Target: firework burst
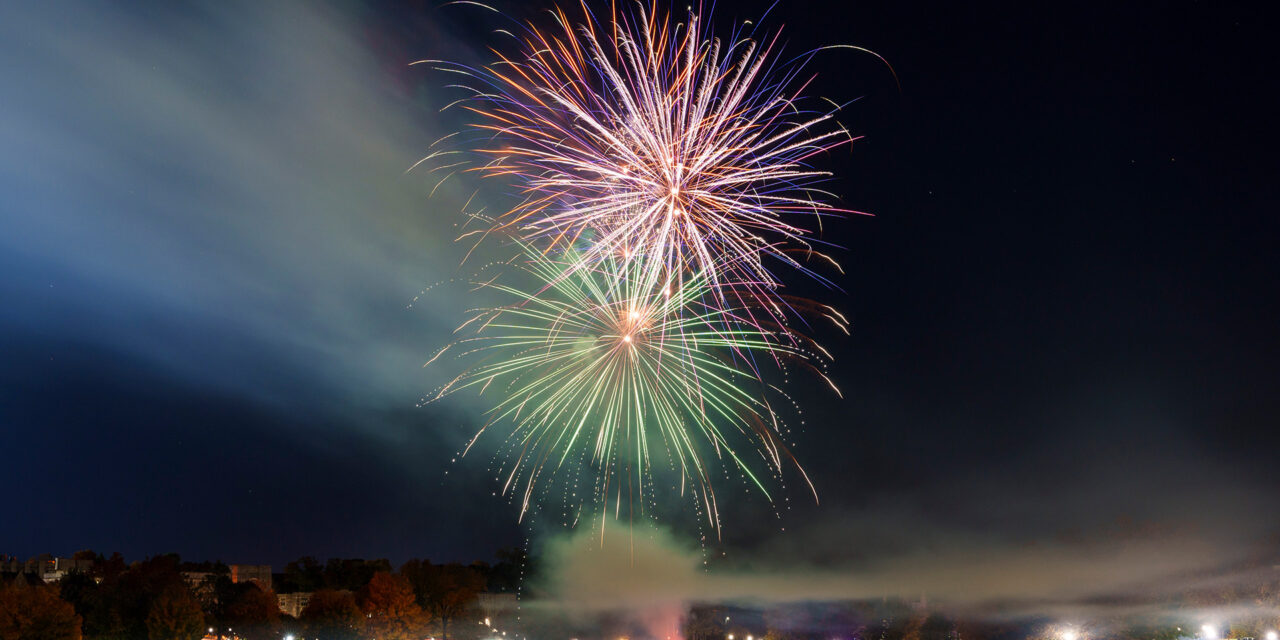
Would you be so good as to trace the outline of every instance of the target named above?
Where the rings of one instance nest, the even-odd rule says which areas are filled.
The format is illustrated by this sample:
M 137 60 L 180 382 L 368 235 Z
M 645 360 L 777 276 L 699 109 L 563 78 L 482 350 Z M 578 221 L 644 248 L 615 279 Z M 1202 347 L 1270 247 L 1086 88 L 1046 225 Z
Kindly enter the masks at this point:
M 718 526 L 714 481 L 726 467 L 735 470 L 767 496 L 766 480 L 780 475 L 785 462 L 794 462 L 780 438 L 778 417 L 765 396 L 755 363 L 762 359 L 813 368 L 814 353 L 798 347 L 781 345 L 752 323 L 743 321 L 741 310 L 706 304 L 708 279 L 700 272 L 678 286 L 646 286 L 644 260 L 605 258 L 590 268 L 568 269 L 583 256 L 574 250 L 552 257 L 526 247 L 518 269 L 534 282 L 532 288 L 493 282 L 484 285 L 511 299 L 510 304 L 480 311 L 459 330 L 468 334 L 446 349 L 473 363 L 469 369 L 434 394 L 434 399 L 469 389 L 494 397 L 485 429 L 509 426 L 507 439 L 513 454 L 503 480 L 503 492 L 520 495 L 524 513 L 538 485 L 565 483 L 586 502 L 607 503 L 611 497 L 643 506 L 654 485 L 652 470 L 659 463 L 679 472 L 681 487 L 699 499 L 712 525 Z M 598 470 L 587 477 L 590 489 L 576 486 L 583 468 Z
M 819 238 L 824 217 L 855 213 L 835 207 L 821 185 L 830 175 L 811 164 L 815 157 L 854 139 L 833 117 L 838 105 L 802 97 L 808 82 L 799 76 L 807 56 L 784 62 L 776 34 L 759 42 L 740 31 L 721 42 L 692 8 L 683 22 L 643 4 L 597 17 L 584 3 L 580 23 L 555 9 L 556 29 L 547 33 L 528 26 L 517 39 L 520 51 L 481 68 L 425 60 L 468 79 L 468 96 L 450 105 L 475 114 L 473 146 L 434 152 L 423 161 L 473 151 L 485 158 L 480 163 L 439 163 L 435 170 L 465 170 L 504 180 L 519 191 L 518 203 L 496 216 L 471 214 L 482 226 L 461 236 L 513 238 L 522 284 L 498 277 L 481 285 L 508 298 L 508 304 L 479 311 L 460 328 L 461 338 L 444 350 L 467 361 L 467 370 L 432 395 L 433 400 L 469 389 L 490 400 L 486 424 L 466 448 L 489 429 L 505 432 L 507 447 L 499 482 L 528 512 L 538 488 L 562 482 L 571 501 L 639 505 L 655 492 L 654 468 L 667 465 L 717 530 L 716 483 L 731 471 L 769 497 L 768 481 L 794 460 L 781 441 L 783 429 L 769 398 L 782 394 L 769 373 L 801 367 L 820 375 L 830 354 L 789 324 L 797 317 L 822 316 L 844 329 L 847 321 L 831 307 L 785 295 L 778 266 L 828 281 L 807 266 L 815 258 L 839 269 Z
M 817 186 L 830 175 L 809 165 L 813 157 L 854 138 L 834 120 L 834 104 L 801 99 L 800 64 L 779 63 L 776 35 L 763 44 L 736 34 L 728 45 L 711 36 L 695 11 L 681 24 L 639 4 L 632 15 L 611 7 L 610 19 L 602 21 L 583 5 L 584 21 L 578 26 L 562 11 L 553 11 L 560 28 L 552 34 L 529 28 L 518 56 L 500 56 L 498 62 L 478 69 L 456 68 L 476 80 L 473 98 L 456 103 L 480 116 L 479 127 L 491 141 L 478 150 L 491 158 L 481 169 L 486 175 L 513 177 L 527 197 L 497 221 L 522 237 L 543 239 L 550 251 L 591 237 L 593 246 L 571 270 L 609 254 L 640 253 L 649 256 L 647 280 L 683 271 L 704 273 L 713 296 L 750 295 L 759 299 L 743 305 L 780 316 L 786 307 L 775 293 L 782 281 L 770 270 L 771 261 L 823 279 L 803 264 L 815 256 L 839 268 L 814 237 L 823 217 L 851 212 L 831 206 Z

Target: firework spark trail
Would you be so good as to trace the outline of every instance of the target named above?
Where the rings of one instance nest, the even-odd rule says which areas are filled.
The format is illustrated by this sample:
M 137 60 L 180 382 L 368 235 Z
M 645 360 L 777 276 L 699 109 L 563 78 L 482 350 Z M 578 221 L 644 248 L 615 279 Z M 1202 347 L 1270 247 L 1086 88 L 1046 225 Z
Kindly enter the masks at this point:
M 447 66 L 480 82 L 472 99 L 457 103 L 481 117 L 478 128 L 491 134 L 493 143 L 479 150 L 493 159 L 480 169 L 487 175 L 513 177 L 527 198 L 499 219 L 525 239 L 541 238 L 549 251 L 592 237 L 595 246 L 570 268 L 580 268 L 606 254 L 629 252 L 654 255 L 644 279 L 655 280 L 660 273 L 705 272 L 713 296 L 747 295 L 762 299 L 742 306 L 780 318 L 787 310 L 775 294 L 781 283 L 766 264 L 771 259 L 830 284 L 800 261 L 815 256 L 832 263 L 803 221 L 821 225 L 822 216 L 854 213 L 827 203 L 817 185 L 831 175 L 808 165 L 812 157 L 853 139 L 829 111 L 811 111 L 803 106 L 799 64 L 778 72 L 776 36 L 764 45 L 736 36 L 727 48 L 707 33 L 695 12 L 681 25 L 639 5 L 633 17 L 612 8 L 611 20 L 603 26 L 584 5 L 585 22 L 578 28 L 563 11 L 553 12 L 562 31 L 548 34 L 530 27 L 519 57 L 498 54 L 499 62 L 477 69 Z
M 488 424 L 512 424 L 510 436 L 520 450 L 504 482 L 504 493 L 522 484 L 522 513 L 527 510 L 535 485 L 568 466 L 586 465 L 602 469 L 595 499 L 602 502 L 620 488 L 619 464 L 626 467 L 642 495 L 652 485 L 653 437 L 658 437 L 682 477 L 701 494 L 714 495 L 713 468 L 724 463 L 741 473 L 767 497 L 766 474 L 777 475 L 792 458 L 775 433 L 776 418 L 757 376 L 740 362 L 744 353 L 762 353 L 807 364 L 811 353 L 779 344 L 740 317 L 739 310 L 706 305 L 708 281 L 699 273 L 670 293 L 643 284 L 644 259 L 604 259 L 589 269 L 575 269 L 565 278 L 565 266 L 581 258 L 575 250 L 551 257 L 524 245 L 527 253 L 518 266 L 537 282 L 533 289 L 496 282 L 486 286 L 513 299 L 511 304 L 478 312 L 465 326 L 470 332 L 451 346 L 462 358 L 479 362 L 438 391 L 433 400 L 468 389 L 499 394 L 488 414 Z M 763 449 L 770 469 L 759 469 L 743 453 Z M 710 522 L 716 524 L 714 511 L 708 512 Z

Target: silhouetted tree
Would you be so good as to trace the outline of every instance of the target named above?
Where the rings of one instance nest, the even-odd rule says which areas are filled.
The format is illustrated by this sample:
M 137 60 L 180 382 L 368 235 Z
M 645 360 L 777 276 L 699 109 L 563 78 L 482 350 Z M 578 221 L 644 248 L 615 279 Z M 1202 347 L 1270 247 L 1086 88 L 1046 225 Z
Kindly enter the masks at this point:
M 114 583 L 116 593 L 110 594 L 109 601 L 118 609 L 125 624 L 130 638 L 143 638 L 147 636 L 146 622 L 154 600 L 169 590 L 186 590 L 186 585 L 178 568 L 181 561 L 177 554 L 167 554 L 152 557 L 140 562 L 134 562 Z
M 712 606 L 694 605 L 690 609 L 684 623 L 683 634 L 687 640 L 722 640 L 727 635 L 724 623 L 725 615 L 725 608 Z
M 74 553 L 72 557 L 72 573 L 88 573 L 92 572 L 93 568 L 97 563 L 102 561 L 102 556 L 91 550 L 81 550 Z
M 359 637 L 359 632 L 364 624 L 365 618 L 352 592 L 321 589 L 313 593 L 307 605 L 301 612 L 301 623 L 307 637 L 320 638 L 327 640 L 353 640 Z
M 325 568 L 315 557 L 305 556 L 286 564 L 282 580 L 278 590 L 283 593 L 296 592 L 313 592 L 325 587 Z
M 361 559 L 345 559 L 331 558 L 326 563 L 324 570 L 324 586 L 333 589 L 357 591 L 364 588 L 377 572 L 391 572 L 390 561 L 382 559 L 368 561 Z
M 104 580 L 111 580 L 117 578 L 129 568 L 122 555 L 118 552 L 113 552 L 110 557 L 95 563 L 93 571 L 93 575 Z
M 869 612 L 872 623 L 868 625 L 867 634 L 869 640 L 902 640 L 912 629 L 913 625 L 914 613 L 908 605 L 900 600 L 890 599 L 875 603 Z
M 147 637 L 151 640 L 196 640 L 204 635 L 204 616 L 200 605 L 186 587 L 175 587 L 168 589 L 152 601 L 149 614 L 146 619 Z
M 416 601 L 413 589 L 408 580 L 403 577 L 384 572 L 378 572 L 372 578 L 362 593 L 362 609 L 366 615 L 366 631 L 369 636 L 387 640 L 410 640 L 418 636 L 428 620 Z
M 9 585 L 0 587 L 0 640 L 82 640 L 81 619 L 71 604 L 61 599 L 56 588 L 51 585 L 29 585 L 21 576 Z
M 125 624 L 114 602 L 111 598 L 113 583 L 98 584 L 95 578 L 86 574 L 72 574 L 63 578 L 58 584 L 61 597 L 73 606 L 75 611 L 82 619 L 82 630 L 86 637 L 105 640 L 123 639 L 126 635 Z
M 766 630 L 763 640 L 799 640 L 803 637 L 796 630 L 799 624 L 803 624 L 809 621 L 794 607 L 773 607 L 764 611 L 763 616 Z
M 197 562 L 185 561 L 179 564 L 180 571 L 187 572 L 216 573 L 214 574 L 229 574 L 229 568 L 226 564 L 220 561 L 203 561 Z
M 506 548 L 498 550 L 496 554 L 498 562 L 490 568 L 487 578 L 487 591 L 494 593 L 512 593 L 518 591 L 522 577 L 528 563 L 528 556 L 524 549 L 517 548 Z

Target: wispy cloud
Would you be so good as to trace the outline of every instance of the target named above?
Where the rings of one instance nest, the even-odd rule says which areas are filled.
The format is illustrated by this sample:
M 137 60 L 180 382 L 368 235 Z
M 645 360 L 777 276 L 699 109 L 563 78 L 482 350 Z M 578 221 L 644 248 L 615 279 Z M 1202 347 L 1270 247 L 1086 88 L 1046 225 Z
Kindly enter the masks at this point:
M 363 403 L 388 399 L 407 407 L 431 379 L 419 366 L 448 334 L 454 311 L 436 313 L 430 303 L 408 312 L 404 307 L 421 287 L 452 275 L 457 259 L 450 240 L 464 193 L 444 188 L 428 201 L 433 178 L 404 172 L 449 125 L 440 121 L 431 100 L 402 89 L 388 71 L 397 61 L 375 59 L 355 18 L 323 4 L 234 2 L 203 6 L 15 3 L 0 9 L 0 72 L 5 107 L 0 112 L 0 189 L 5 193 L 3 247 L 7 289 L 39 295 L 40 304 L 5 305 L 0 321 L 26 331 L 57 332 L 152 362 L 180 379 L 227 389 L 287 408 L 304 402 Z

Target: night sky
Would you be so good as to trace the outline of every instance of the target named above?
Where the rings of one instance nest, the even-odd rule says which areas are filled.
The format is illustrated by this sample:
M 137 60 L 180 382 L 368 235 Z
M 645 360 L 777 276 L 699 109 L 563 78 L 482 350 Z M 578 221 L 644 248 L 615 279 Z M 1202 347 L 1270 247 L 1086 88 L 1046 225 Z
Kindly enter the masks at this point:
M 1245 4 L 1041 3 L 815 3 L 781 0 L 767 17 L 795 54 L 823 44 L 857 44 L 885 56 L 901 83 L 875 57 L 844 50 L 815 58 L 815 93 L 852 102 L 840 120 L 863 139 L 822 159 L 845 206 L 869 213 L 826 229 L 847 272 L 834 292 L 788 277 L 800 292 L 832 301 L 852 319 L 852 336 L 822 334 L 844 401 L 807 384 L 797 391 L 807 419 L 795 450 L 818 487 L 821 505 L 795 490 L 781 521 L 759 499 L 729 506 L 722 552 L 746 565 L 822 563 L 874 576 L 917 575 L 910 588 L 947 590 L 945 580 L 919 567 L 981 567 L 1052 591 L 1054 572 L 1076 566 L 1092 582 L 1228 573 L 1246 559 L 1279 557 L 1280 341 L 1277 332 L 1277 70 L 1267 16 Z M 463 274 L 452 226 L 470 189 L 498 207 L 506 195 L 472 182 L 427 197 L 436 179 L 406 170 L 461 119 L 438 110 L 458 96 L 441 87 L 453 80 L 409 62 L 427 57 L 483 62 L 507 19 L 467 6 L 228 2 L 127 7 L 109 3 L 6 3 L 0 10 L 0 504 L 0 553 L 69 555 L 77 549 L 281 565 L 299 555 L 477 560 L 527 537 L 487 472 L 487 451 L 450 462 L 482 418 L 468 401 L 414 406 L 451 372 L 421 367 L 473 303 L 459 286 L 425 287 Z M 717 25 L 761 17 L 768 3 L 724 3 L 714 11 Z M 546 20 L 534 7 L 503 6 L 515 18 Z

